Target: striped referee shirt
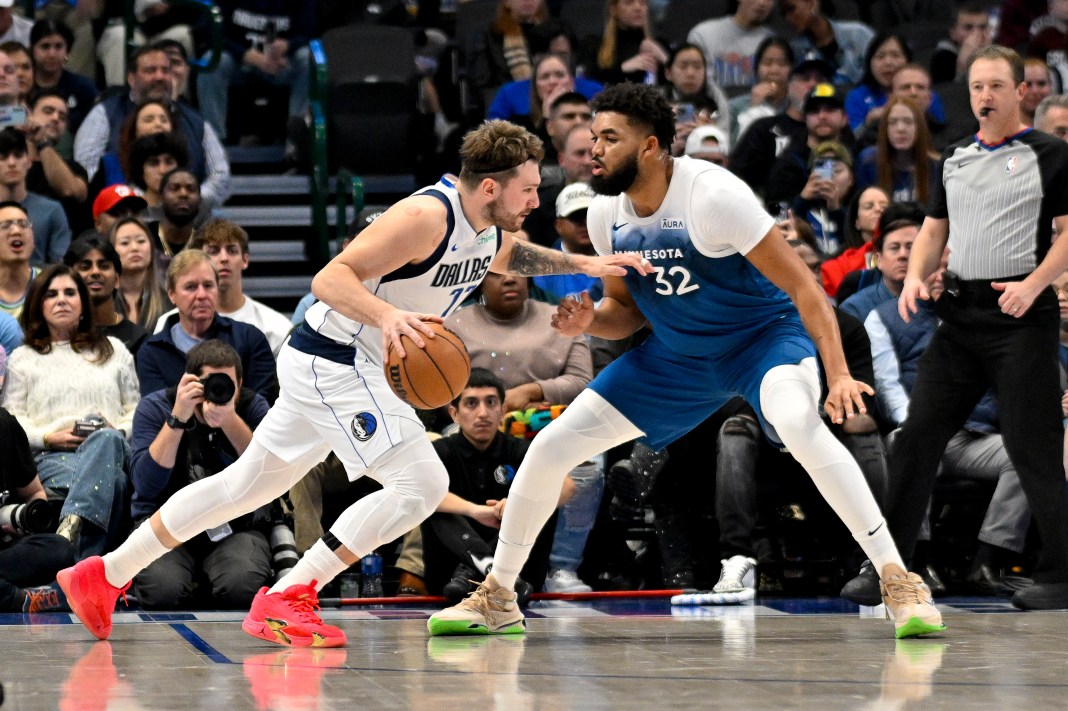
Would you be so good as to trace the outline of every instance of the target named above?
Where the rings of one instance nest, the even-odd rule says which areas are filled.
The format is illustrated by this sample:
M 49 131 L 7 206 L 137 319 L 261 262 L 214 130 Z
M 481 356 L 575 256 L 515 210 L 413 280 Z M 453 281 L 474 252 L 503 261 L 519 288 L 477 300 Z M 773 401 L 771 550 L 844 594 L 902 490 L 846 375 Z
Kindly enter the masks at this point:
M 1030 274 L 1042 260 L 1050 248 L 1053 217 L 1068 214 L 1068 144 L 1042 132 L 1028 128 L 996 144 L 986 144 L 974 135 L 949 146 L 943 154 L 941 182 L 935 180 L 927 214 L 934 218 L 949 219 L 949 269 L 965 280 L 991 280 Z

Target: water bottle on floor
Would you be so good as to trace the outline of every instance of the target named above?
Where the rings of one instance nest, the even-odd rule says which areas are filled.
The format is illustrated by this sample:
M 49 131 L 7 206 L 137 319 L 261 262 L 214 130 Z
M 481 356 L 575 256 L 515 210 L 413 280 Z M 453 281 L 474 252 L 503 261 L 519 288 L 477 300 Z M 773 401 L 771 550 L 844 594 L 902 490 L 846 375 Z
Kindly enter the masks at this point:
M 361 559 L 361 578 L 362 582 L 361 597 L 366 598 L 373 598 L 384 597 L 382 581 L 383 565 L 383 559 L 379 554 L 372 552 Z

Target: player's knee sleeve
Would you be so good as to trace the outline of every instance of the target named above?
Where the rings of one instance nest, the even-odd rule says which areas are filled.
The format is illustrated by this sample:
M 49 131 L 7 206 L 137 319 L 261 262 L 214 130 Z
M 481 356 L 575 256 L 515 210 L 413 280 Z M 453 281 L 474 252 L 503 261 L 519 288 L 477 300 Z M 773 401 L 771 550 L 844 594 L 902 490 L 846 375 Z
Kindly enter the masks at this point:
M 282 495 L 314 465 L 314 461 L 300 461 L 290 464 L 275 456 L 254 439 L 240 458 L 221 472 L 196 482 L 179 490 L 160 509 L 162 524 L 173 537 L 183 542 L 206 530 L 220 525 L 252 511 Z

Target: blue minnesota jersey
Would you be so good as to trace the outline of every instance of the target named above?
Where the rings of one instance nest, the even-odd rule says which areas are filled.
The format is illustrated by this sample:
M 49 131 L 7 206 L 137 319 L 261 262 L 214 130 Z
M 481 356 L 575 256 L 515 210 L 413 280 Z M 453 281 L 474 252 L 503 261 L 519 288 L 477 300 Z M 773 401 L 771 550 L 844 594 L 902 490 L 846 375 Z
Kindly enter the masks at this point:
M 751 343 L 774 322 L 788 319 L 801 323 L 796 309 L 786 294 L 765 277 L 743 256 L 767 234 L 774 222 L 748 187 L 731 173 L 705 161 L 677 157 L 668 191 L 658 210 L 648 217 L 637 217 L 625 195 L 596 197 L 589 210 L 590 237 L 599 254 L 634 252 L 650 260 L 656 274 L 641 276 L 630 270 L 624 278 L 635 301 L 652 326 L 657 337 L 676 353 L 692 356 L 725 354 Z
M 478 232 L 468 223 L 462 211 L 455 176 L 445 175 L 439 182 L 415 193 L 439 199 L 447 208 L 447 228 L 444 236 L 433 254 L 423 262 L 406 265 L 390 274 L 363 282 L 367 289 L 380 298 L 402 310 L 433 313 L 446 317 L 458 308 L 464 300 L 485 278 L 491 262 L 501 247 L 502 238 L 500 228 L 494 227 Z M 311 330 L 336 342 L 357 348 L 357 359 L 381 363 L 381 332 L 377 328 L 351 320 L 322 302 L 317 302 L 306 312 L 305 321 Z

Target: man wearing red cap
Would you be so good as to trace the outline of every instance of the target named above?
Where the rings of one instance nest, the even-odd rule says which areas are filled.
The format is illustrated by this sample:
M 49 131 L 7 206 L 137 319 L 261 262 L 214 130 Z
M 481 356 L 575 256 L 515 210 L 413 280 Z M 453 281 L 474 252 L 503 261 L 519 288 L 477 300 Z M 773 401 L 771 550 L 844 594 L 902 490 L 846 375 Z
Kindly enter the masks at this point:
M 127 216 L 136 216 L 147 207 L 147 202 L 136 188 L 123 184 L 116 184 L 103 189 L 93 202 L 92 211 L 95 228 L 98 233 L 106 236 L 116 221 Z

